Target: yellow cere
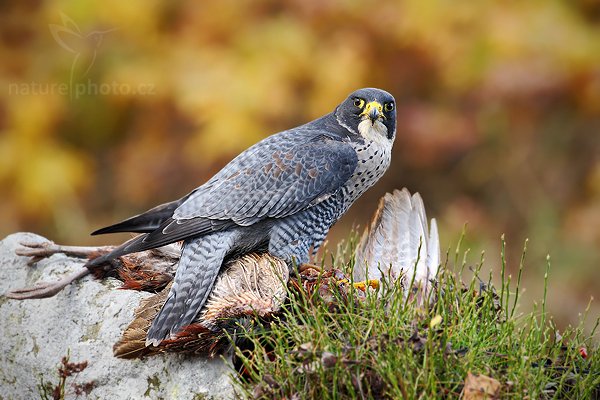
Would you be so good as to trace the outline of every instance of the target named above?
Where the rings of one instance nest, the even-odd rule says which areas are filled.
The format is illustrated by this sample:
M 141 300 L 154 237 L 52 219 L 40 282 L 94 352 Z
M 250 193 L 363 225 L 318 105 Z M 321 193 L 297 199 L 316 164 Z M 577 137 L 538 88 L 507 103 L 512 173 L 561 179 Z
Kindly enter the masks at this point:
M 372 102 L 367 103 L 365 108 L 361 115 L 367 115 L 373 108 L 377 109 L 380 114 L 382 113 L 383 107 L 379 102 L 375 101 L 370 101 Z

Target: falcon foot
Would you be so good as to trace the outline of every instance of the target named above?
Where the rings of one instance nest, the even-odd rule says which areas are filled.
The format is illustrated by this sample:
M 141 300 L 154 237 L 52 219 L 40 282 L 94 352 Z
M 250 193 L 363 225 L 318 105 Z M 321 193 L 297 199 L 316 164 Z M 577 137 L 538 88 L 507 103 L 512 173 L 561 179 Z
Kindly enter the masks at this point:
M 353 283 L 353 287 L 364 292 L 366 292 L 368 286 L 374 289 L 378 289 L 380 285 L 379 280 L 372 279 Z M 338 285 L 343 284 L 349 284 L 350 282 L 347 278 L 343 278 L 343 279 L 337 281 Z
M 366 292 L 368 286 L 374 289 L 378 289 L 380 285 L 379 280 L 373 279 L 369 280 L 358 282 L 354 282 L 353 284 L 354 288 L 355 288 L 364 292 Z

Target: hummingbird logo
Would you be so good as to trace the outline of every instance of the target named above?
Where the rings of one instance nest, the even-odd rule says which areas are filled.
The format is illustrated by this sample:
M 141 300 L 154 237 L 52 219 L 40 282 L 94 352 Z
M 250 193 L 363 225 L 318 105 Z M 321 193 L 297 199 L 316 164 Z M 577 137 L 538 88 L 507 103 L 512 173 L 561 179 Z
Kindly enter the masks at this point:
M 69 17 L 65 14 L 61 12 L 62 25 L 53 24 L 49 24 L 50 31 L 55 41 L 64 49 L 74 55 L 73 61 L 71 67 L 69 84 L 72 91 L 74 76 L 76 71 L 82 70 L 81 77 L 85 77 L 89 72 L 94 64 L 105 35 L 118 29 L 116 28 L 105 30 L 95 30 L 88 33 L 84 34 L 76 23 Z

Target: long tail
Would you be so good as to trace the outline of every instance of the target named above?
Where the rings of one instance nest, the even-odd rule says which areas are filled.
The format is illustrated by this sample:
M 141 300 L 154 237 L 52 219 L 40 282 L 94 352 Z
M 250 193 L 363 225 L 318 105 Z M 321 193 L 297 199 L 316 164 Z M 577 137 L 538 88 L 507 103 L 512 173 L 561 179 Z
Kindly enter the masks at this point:
M 164 305 L 150 327 L 147 337 L 146 345 L 157 345 L 163 340 L 176 334 L 195 320 L 205 303 L 211 291 L 224 259 L 231 250 L 234 245 L 237 235 L 236 231 L 226 231 L 207 235 L 200 238 L 186 240 L 184 245 L 172 288 Z

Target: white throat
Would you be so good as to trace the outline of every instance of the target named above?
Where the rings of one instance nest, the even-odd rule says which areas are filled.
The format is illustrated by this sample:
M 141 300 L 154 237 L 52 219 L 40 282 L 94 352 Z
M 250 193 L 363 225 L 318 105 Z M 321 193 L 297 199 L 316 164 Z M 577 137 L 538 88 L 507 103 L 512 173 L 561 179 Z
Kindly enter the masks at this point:
M 378 120 L 372 123 L 370 119 L 365 119 L 359 123 L 358 128 L 360 135 L 366 139 L 370 141 L 378 142 L 389 141 L 387 137 L 388 133 L 387 128 L 382 122 Z

